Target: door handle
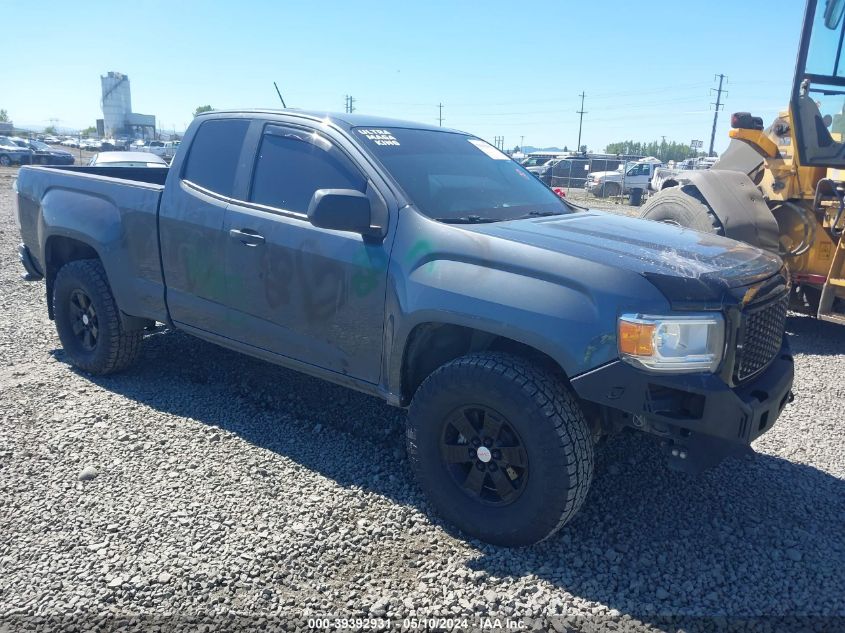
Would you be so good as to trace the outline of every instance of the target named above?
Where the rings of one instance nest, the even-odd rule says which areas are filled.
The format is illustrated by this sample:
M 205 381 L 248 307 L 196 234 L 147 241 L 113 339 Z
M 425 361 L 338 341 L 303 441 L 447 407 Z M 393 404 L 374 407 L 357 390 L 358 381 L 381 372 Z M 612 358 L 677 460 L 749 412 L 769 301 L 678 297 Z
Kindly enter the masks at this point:
M 238 240 L 243 244 L 249 246 L 255 246 L 264 244 L 266 238 L 251 229 L 231 229 L 229 232 L 230 237 Z

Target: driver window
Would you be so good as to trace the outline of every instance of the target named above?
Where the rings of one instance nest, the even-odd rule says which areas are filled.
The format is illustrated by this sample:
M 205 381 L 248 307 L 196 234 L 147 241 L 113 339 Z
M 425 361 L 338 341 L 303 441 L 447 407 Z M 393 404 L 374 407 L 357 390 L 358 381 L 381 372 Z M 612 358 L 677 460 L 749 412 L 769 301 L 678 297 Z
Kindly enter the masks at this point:
M 326 188 L 353 189 L 364 192 L 366 188 L 366 179 L 338 150 L 330 146 L 324 148 L 308 141 L 308 135 L 264 133 L 256 163 L 250 197 L 250 201 L 284 210 L 301 213 L 306 212 L 312 196 L 316 190 Z

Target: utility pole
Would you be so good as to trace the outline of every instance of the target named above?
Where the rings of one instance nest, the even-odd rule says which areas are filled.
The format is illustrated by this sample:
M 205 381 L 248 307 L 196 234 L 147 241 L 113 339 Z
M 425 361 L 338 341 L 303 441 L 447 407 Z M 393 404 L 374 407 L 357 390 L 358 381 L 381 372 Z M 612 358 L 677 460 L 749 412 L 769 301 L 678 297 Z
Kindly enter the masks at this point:
M 723 103 L 721 101 L 723 91 L 727 97 L 728 92 L 722 89 L 724 79 L 727 79 L 724 74 L 719 74 L 714 76 L 714 81 L 717 76 L 719 79 L 719 85 L 717 91 L 717 100 L 714 105 L 715 107 L 713 123 L 708 156 L 714 156 L 714 150 L 713 152 L 718 115 L 721 107 L 723 107 Z M 714 89 L 711 89 L 711 95 L 712 93 Z
M 581 147 L 581 142 L 582 128 L 583 116 L 586 112 L 584 110 L 584 104 L 585 94 L 582 90 L 582 92 L 579 96 L 581 97 L 581 107 L 579 111 L 575 112 L 579 114 L 579 124 L 578 141 L 576 151 L 580 153 Z
M 662 139 L 660 151 L 660 160 L 663 161 L 665 160 L 665 149 L 666 143 L 665 139 L 666 139 L 665 135 L 662 135 Z
M 439 125 L 442 126 L 443 118 L 443 107 L 444 107 L 442 103 L 438 103 L 439 112 L 438 121 L 439 121 Z
M 350 95 L 346 95 L 345 100 L 345 113 L 353 113 L 355 110 L 354 104 L 356 100 Z
M 523 154 L 524 152 L 524 148 L 523 150 L 524 144 L 524 135 L 521 135 L 520 138 L 520 150 Z

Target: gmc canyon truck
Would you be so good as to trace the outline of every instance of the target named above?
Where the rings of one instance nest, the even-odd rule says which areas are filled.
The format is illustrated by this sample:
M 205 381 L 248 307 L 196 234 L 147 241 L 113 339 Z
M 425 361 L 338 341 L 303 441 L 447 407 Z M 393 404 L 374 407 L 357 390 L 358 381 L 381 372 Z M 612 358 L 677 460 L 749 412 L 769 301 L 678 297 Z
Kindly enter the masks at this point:
M 526 170 L 480 138 L 434 126 L 359 116 L 286 111 L 216 111 L 195 117 L 169 169 L 24 166 L 16 183 L 25 279 L 46 281 L 47 306 L 69 360 L 84 373 L 105 374 L 125 369 L 138 358 L 144 331 L 159 322 L 228 348 L 344 385 L 408 409 L 406 439 L 411 469 L 436 510 L 466 533 L 495 544 L 524 545 L 547 538 L 570 520 L 583 504 L 592 478 L 594 444 L 603 436 L 630 428 L 658 437 L 670 466 L 692 472 L 715 465 L 726 456 L 750 450 L 749 443 L 771 427 L 791 397 L 794 364 L 784 336 L 788 281 L 778 257 L 738 242 L 669 225 L 578 209 L 561 199 Z

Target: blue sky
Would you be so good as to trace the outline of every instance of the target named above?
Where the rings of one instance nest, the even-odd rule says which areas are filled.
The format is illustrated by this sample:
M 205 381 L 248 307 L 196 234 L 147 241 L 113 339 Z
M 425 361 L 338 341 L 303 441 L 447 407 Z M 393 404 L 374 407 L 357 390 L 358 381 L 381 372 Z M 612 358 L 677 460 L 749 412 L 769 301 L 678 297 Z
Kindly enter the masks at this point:
M 141 0 L 131 2 L 16 0 L 0 3 L 7 20 L 2 40 L 5 60 L 0 66 L 0 105 L 18 125 L 43 126 L 58 118 L 60 127 L 86 127 L 99 118 L 100 75 L 112 69 L 130 75 L 134 111 L 156 115 L 163 129 L 183 129 L 197 106 L 208 103 L 217 108 L 279 106 L 272 82 L 277 80 L 288 106 L 342 112 L 347 93 L 355 98 L 357 111 L 436 123 L 439 103 L 443 103 L 444 125 L 472 132 L 489 140 L 502 135 L 508 148 L 518 144 L 576 146 L 580 91 L 586 91 L 583 142 L 596 152 L 615 140 L 703 140 L 709 143 L 715 73 L 726 73 L 728 94 L 716 135 L 717 152 L 727 145 L 727 123 L 731 111 L 749 110 L 768 121 L 787 103 L 804 4 L 802 0 L 748 0 L 543 2 L 434 0 L 379 2 L 364 0 L 354 2 Z

